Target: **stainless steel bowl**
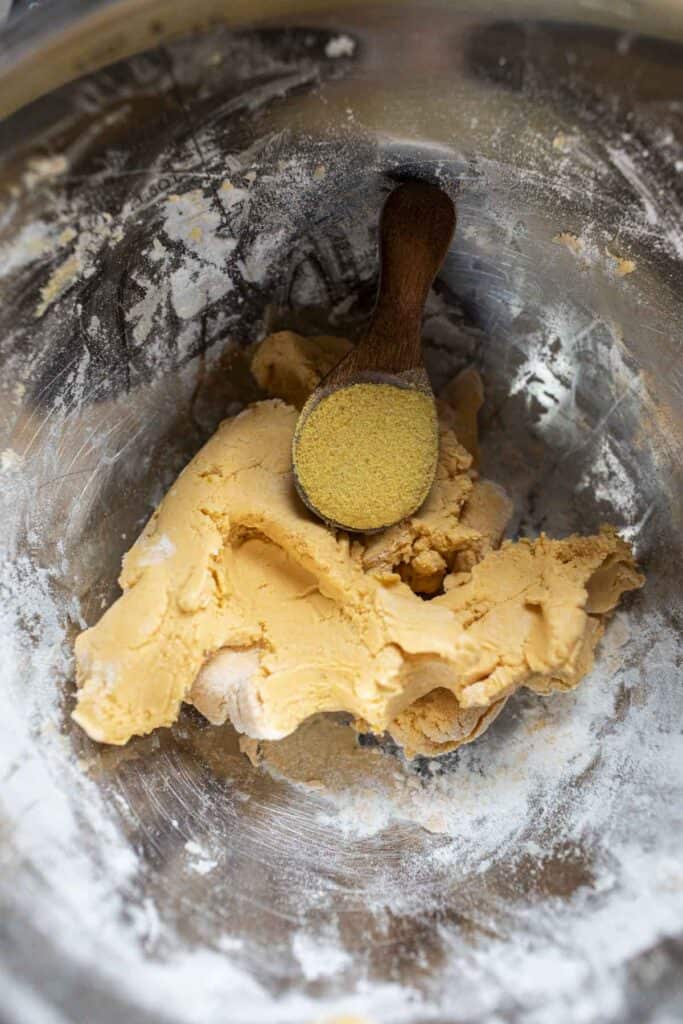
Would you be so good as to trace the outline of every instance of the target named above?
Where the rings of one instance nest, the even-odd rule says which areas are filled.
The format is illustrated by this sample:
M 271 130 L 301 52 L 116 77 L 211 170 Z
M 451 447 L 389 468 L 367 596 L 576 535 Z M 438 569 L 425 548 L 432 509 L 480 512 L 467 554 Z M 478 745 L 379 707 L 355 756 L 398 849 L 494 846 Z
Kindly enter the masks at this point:
M 178 5 L 144 0 L 91 6 L 55 3 L 5 30 L 0 63 L 0 303 L 3 601 L 0 743 L 0 1018 L 18 1022 L 313 1022 L 353 1015 L 376 1022 L 674 1022 L 683 1014 L 683 918 L 680 594 L 683 427 L 682 297 L 683 13 L 678 3 L 388 3 L 371 6 L 287 2 Z M 114 597 L 119 559 L 170 481 L 223 417 L 256 396 L 243 350 L 274 324 L 357 332 L 368 312 L 376 276 L 375 217 L 391 179 L 410 173 L 438 180 L 457 196 L 459 231 L 424 318 L 429 366 L 437 385 L 468 361 L 480 366 L 487 390 L 484 424 L 485 471 L 508 487 L 517 500 L 513 533 L 588 531 L 609 519 L 634 540 L 648 585 L 611 623 L 595 672 L 576 693 L 547 700 L 522 695 L 479 742 L 438 762 L 403 763 L 392 750 L 365 748 L 345 775 L 340 751 L 301 768 L 300 784 L 254 769 L 238 755 L 231 733 L 210 730 L 189 712 L 175 728 L 116 751 L 96 749 L 71 723 L 73 635 Z

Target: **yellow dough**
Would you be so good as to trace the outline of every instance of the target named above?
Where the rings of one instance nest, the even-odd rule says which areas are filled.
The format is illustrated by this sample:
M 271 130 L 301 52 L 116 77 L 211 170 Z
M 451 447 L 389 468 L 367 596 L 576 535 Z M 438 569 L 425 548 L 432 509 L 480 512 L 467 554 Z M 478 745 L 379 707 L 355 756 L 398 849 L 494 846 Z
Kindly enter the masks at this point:
M 573 687 L 588 670 L 605 620 L 623 592 L 643 585 L 628 546 L 609 526 L 593 537 L 506 543 L 497 550 L 512 505 L 498 486 L 480 479 L 453 429 L 456 424 L 476 453 L 476 412 L 481 400 L 479 376 L 469 371 L 446 390 L 459 404 L 440 403 L 440 455 L 435 484 L 420 513 L 383 533 L 365 539 L 330 530 L 310 514 L 297 498 L 291 474 L 291 444 L 298 411 L 279 399 L 258 402 L 224 423 L 180 475 L 123 561 L 122 594 L 99 622 L 76 639 L 78 695 L 74 718 L 94 740 L 117 744 L 175 721 L 183 701 L 194 704 L 213 724 L 230 720 L 239 731 L 255 739 L 283 738 L 311 715 L 329 710 L 351 712 L 360 728 L 390 733 L 409 754 L 440 754 L 480 735 L 520 685 L 544 693 Z M 348 345 L 342 339 L 301 339 L 287 331 L 264 341 L 253 360 L 256 380 L 298 404 Z M 468 378 L 475 395 L 467 400 Z

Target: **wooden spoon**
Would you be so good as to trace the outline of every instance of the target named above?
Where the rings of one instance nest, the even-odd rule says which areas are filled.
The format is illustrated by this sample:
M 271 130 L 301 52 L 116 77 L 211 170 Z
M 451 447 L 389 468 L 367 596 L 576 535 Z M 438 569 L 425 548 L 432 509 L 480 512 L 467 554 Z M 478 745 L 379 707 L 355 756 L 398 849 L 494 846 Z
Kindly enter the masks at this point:
M 368 533 L 386 527 L 415 512 L 425 499 L 433 481 L 438 453 L 438 431 L 434 398 L 422 358 L 421 343 L 421 317 L 429 288 L 446 255 L 455 225 L 455 208 L 449 197 L 436 186 L 411 181 L 396 187 L 384 204 L 380 227 L 381 264 L 379 292 L 369 329 L 357 346 L 331 371 L 311 395 L 299 417 L 293 440 L 294 476 L 298 492 L 308 507 L 331 526 Z

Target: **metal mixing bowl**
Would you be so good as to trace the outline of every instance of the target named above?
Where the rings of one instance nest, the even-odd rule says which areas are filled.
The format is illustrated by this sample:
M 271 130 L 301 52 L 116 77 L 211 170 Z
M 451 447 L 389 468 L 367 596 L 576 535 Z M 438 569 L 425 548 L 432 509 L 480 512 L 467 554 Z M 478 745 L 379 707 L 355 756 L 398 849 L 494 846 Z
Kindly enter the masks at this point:
M 7 1022 L 307 1022 L 353 1014 L 376 1022 L 674 1022 L 683 1014 L 682 772 L 680 656 L 683 361 L 682 348 L 683 13 L 678 3 L 415 3 L 336 6 L 324 3 L 143 2 L 91 6 L 56 2 L 7 28 L 0 48 L 0 312 L 3 569 L 0 746 L 0 1017 Z M 298 784 L 250 767 L 227 730 L 214 732 L 189 711 L 176 727 L 117 751 L 96 749 L 73 724 L 72 637 L 115 596 L 119 559 L 172 479 L 223 417 L 257 396 L 243 350 L 273 325 L 356 332 L 366 319 L 376 282 L 376 216 L 391 179 L 408 173 L 439 181 L 457 197 L 459 230 L 424 317 L 427 358 L 436 386 L 467 362 L 480 366 L 488 394 L 483 418 L 484 470 L 515 495 L 513 534 L 564 533 L 614 521 L 634 543 L 648 582 L 610 625 L 595 671 L 577 692 L 548 699 L 521 694 L 479 742 L 439 761 L 405 764 L 391 748 L 366 749 L 382 769 L 336 785 L 324 759 Z

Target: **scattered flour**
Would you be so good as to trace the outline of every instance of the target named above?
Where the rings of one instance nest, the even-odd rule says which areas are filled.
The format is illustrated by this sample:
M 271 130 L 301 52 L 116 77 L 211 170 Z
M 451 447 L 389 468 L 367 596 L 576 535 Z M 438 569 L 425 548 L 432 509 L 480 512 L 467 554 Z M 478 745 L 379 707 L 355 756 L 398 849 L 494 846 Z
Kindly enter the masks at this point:
M 62 233 L 57 226 L 48 224 L 40 218 L 23 226 L 12 240 L 0 245 L 0 272 L 1 276 L 7 276 L 33 263 L 42 257 L 53 254 L 57 249 L 67 241 L 61 242 Z
M 11 297 L 26 273 L 36 312 L 25 362 L 6 349 L 21 372 L 6 388 L 27 448 L 2 441 L 3 572 L 0 576 L 0 675 L 4 686 L 0 724 L 0 799 L 9 829 L 2 850 L 1 923 L 30 922 L 37 935 L 11 937 L 24 972 L 0 965 L 4 1010 L 21 1024 L 62 1024 L 53 980 L 36 951 L 50 949 L 83 978 L 101 967 L 89 998 L 111 991 L 139 1015 L 163 1013 L 183 1024 L 232 1019 L 241 1024 L 280 1024 L 404 1024 L 452 1017 L 493 1024 L 515 1013 L 524 1024 L 582 1024 L 626 1019 L 632 965 L 678 934 L 683 913 L 680 801 L 683 790 L 679 643 L 654 574 L 637 607 L 615 617 L 601 646 L 598 666 L 577 692 L 547 700 L 520 696 L 484 739 L 446 759 L 408 764 L 390 749 L 358 745 L 348 727 L 330 719 L 309 723 L 293 739 L 261 749 L 259 770 L 219 749 L 229 734 L 212 731 L 213 764 L 192 721 L 186 728 L 195 759 L 164 736 L 124 750 L 105 772 L 100 753 L 67 731 L 72 632 L 112 596 L 101 592 L 100 536 L 87 534 L 93 552 L 78 550 L 88 522 L 106 523 L 120 507 L 102 482 L 127 466 L 164 451 L 177 417 L 191 409 L 205 369 L 192 330 L 208 309 L 215 322 L 209 365 L 233 327 L 221 304 L 269 285 L 288 236 L 276 223 L 289 208 L 307 225 L 337 165 L 334 151 L 292 155 L 284 130 L 229 154 L 202 136 L 207 172 L 197 182 L 195 151 L 177 154 L 178 176 L 153 161 L 115 217 L 77 199 L 36 208 L 35 219 L 23 224 L 16 204 L 29 190 L 42 198 L 56 193 L 78 154 L 28 160 L 1 218 L 0 283 Z M 533 437 L 566 452 L 558 473 L 579 464 L 572 491 L 619 513 L 634 541 L 654 543 L 638 500 L 645 484 L 602 422 L 592 432 L 582 418 L 580 370 L 594 360 L 615 393 L 613 416 L 644 397 L 617 337 L 599 315 L 552 296 L 510 349 L 504 349 L 506 393 L 495 397 L 490 430 L 506 445 L 507 408 L 533 415 Z M 520 186 L 517 166 L 483 158 L 462 172 L 460 282 L 500 294 L 499 315 L 505 331 L 529 314 L 532 273 L 518 252 L 520 195 L 537 187 L 555 210 L 582 187 L 588 152 L 578 128 L 542 137 L 557 174 L 530 165 Z M 637 207 L 630 236 L 611 243 L 581 219 L 558 223 L 543 235 L 554 259 L 574 263 L 551 245 L 552 234 L 592 270 L 619 279 L 642 269 L 629 254 L 642 239 L 681 255 L 681 234 L 627 139 L 591 166 L 591 188 L 621 177 Z M 164 394 L 153 401 L 153 386 L 134 378 L 119 403 L 96 374 L 102 361 L 112 376 L 120 357 L 101 349 L 115 334 L 106 318 L 117 299 L 109 293 L 99 308 L 80 307 L 81 294 L 120 243 L 152 207 L 155 216 L 142 242 L 145 256 L 121 282 L 131 363 L 146 357 Z M 355 294 L 329 292 L 310 267 L 371 282 L 375 243 L 359 232 L 337 239 L 331 252 L 307 235 L 311 265 L 277 293 L 278 301 L 333 305 L 342 320 L 354 308 Z M 442 297 L 431 296 L 424 330 L 438 373 L 453 370 L 449 360 L 486 356 L 487 332 L 464 322 Z M 88 344 L 55 378 L 47 353 L 64 318 L 82 328 Z M 270 92 L 251 92 L 243 110 L 311 81 L 311 74 L 265 61 Z M 111 80 L 78 86 L 81 111 L 106 111 L 95 129 L 110 125 Z M 505 278 L 477 262 L 483 231 L 490 230 Z M 172 338 L 188 361 L 170 375 L 164 357 L 171 316 L 179 325 Z M 112 153 L 97 185 L 99 197 L 128 173 Z M 357 43 L 342 33 L 323 44 L 328 59 L 354 56 Z M 142 58 L 130 66 L 142 92 L 148 93 L 156 68 Z M 138 521 L 121 523 L 101 542 L 136 535 L 148 510 L 140 504 Z M 214 32 L 207 53 L 211 69 L 242 66 L 227 48 L 217 61 Z M 519 479 L 531 463 L 536 484 L 546 480 L 528 450 L 511 467 Z M 180 466 L 160 467 L 148 496 L 155 499 Z M 642 284 L 643 273 L 612 283 L 621 294 Z M 550 516 L 557 523 L 567 493 L 559 491 Z M 667 969 L 662 945 L 650 971 Z M 252 49 L 240 58 L 251 75 L 255 57 Z M 479 186 L 487 205 L 467 205 Z M 150 557 L 169 555 L 162 537 Z M 39 379 L 51 400 L 31 389 Z M 154 436 L 149 423 L 168 415 Z
M 311 936 L 308 932 L 302 931 L 295 934 L 292 941 L 292 950 L 299 963 L 303 975 L 306 981 L 315 981 L 321 978 L 333 976 L 340 973 L 352 965 L 352 957 L 340 947 L 338 936 L 336 941 L 322 940 L 318 937 Z
M 680 222 L 680 217 L 661 202 L 656 189 L 648 179 L 649 175 L 626 150 L 615 146 L 608 146 L 607 150 L 614 167 L 620 172 L 631 187 L 641 203 L 648 224 L 652 227 L 656 227 L 678 258 L 683 258 L 683 227 Z
M 22 177 L 25 187 L 30 190 L 39 183 L 48 182 L 63 175 L 68 170 L 69 164 L 67 157 L 63 154 L 57 154 L 47 157 L 32 157 L 27 162 L 27 169 Z
M 17 469 L 21 464 L 22 458 L 20 454 L 10 448 L 5 448 L 0 454 L 0 469 L 4 472 L 6 472 Z
M 166 534 L 161 534 L 152 544 L 148 544 L 139 559 L 139 564 L 143 566 L 159 564 L 172 556 L 175 552 L 175 546 L 171 540 Z
M 353 56 L 356 48 L 356 44 L 355 40 L 347 35 L 342 34 L 331 39 L 325 45 L 325 55 L 330 58 L 349 57 Z
M 201 875 L 209 874 L 217 865 L 217 861 L 208 856 L 205 850 L 196 842 L 192 840 L 188 840 L 185 844 L 185 849 L 191 858 L 189 865 L 191 870 Z

